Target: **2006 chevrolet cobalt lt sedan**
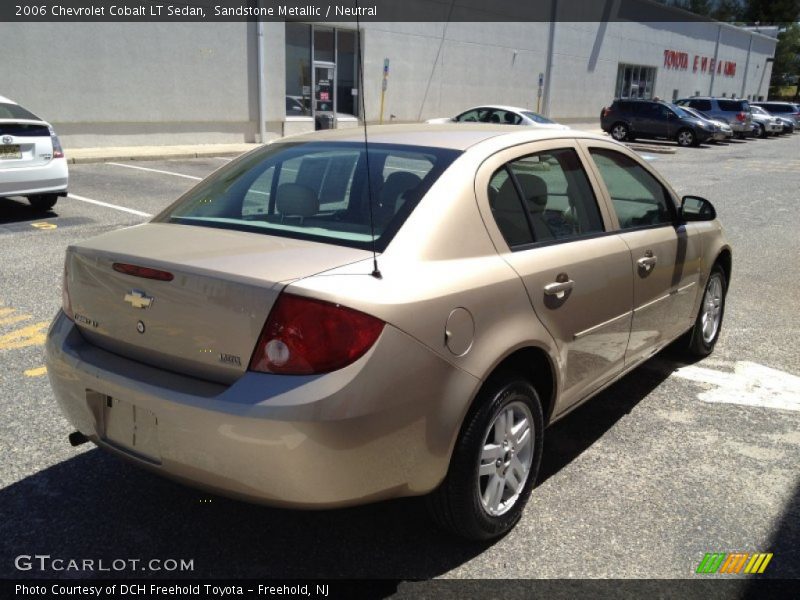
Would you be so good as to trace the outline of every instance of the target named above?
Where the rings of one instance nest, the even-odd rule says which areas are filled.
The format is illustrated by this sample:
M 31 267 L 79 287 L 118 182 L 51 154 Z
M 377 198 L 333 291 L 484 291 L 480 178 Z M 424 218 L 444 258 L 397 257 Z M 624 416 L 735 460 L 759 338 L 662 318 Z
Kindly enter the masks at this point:
M 146 224 L 102 235 L 67 249 L 62 308 L 48 332 L 47 365 L 55 396 L 76 431 L 72 441 L 89 440 L 134 462 L 193 485 L 260 502 L 302 508 L 334 507 L 427 493 L 432 516 L 443 526 L 467 538 L 484 539 L 504 534 L 518 521 L 535 481 L 541 458 L 544 429 L 681 335 L 689 354 L 710 354 L 719 335 L 732 257 L 712 205 L 702 198 L 688 196 L 679 201 L 669 185 L 631 150 L 608 139 L 575 131 L 543 131 L 483 125 L 371 127 L 367 145 L 358 130 L 332 131 L 284 139 L 249 153 L 223 167 Z

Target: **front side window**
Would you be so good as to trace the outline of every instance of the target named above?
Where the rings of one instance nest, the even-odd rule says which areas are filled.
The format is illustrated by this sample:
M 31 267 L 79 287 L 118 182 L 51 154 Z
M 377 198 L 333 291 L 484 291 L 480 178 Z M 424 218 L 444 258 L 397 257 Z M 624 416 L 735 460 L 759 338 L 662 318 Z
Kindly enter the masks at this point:
M 710 100 L 703 100 L 698 99 L 689 101 L 689 106 L 698 110 L 705 111 L 712 110 L 712 105 Z
M 494 174 L 489 185 L 488 194 L 492 213 L 500 230 L 510 247 L 514 247 L 536 242 L 551 242 L 572 239 L 604 231 L 603 223 L 591 186 L 575 151 L 571 149 L 560 149 L 527 156 L 508 163 Z
M 617 151 L 596 148 L 592 148 L 590 152 L 605 184 L 612 201 L 613 207 L 618 218 L 621 229 L 628 229 L 673 223 L 673 209 L 670 194 L 655 178 L 633 159 Z
M 408 216 L 433 183 L 461 152 L 457 150 L 388 144 L 370 144 L 368 158 L 363 143 L 351 142 L 287 143 L 269 145 L 262 151 L 233 162 L 207 179 L 158 216 L 154 221 L 238 230 L 371 249 L 374 235 L 376 249 L 383 251 Z M 367 163 L 371 171 L 367 177 Z

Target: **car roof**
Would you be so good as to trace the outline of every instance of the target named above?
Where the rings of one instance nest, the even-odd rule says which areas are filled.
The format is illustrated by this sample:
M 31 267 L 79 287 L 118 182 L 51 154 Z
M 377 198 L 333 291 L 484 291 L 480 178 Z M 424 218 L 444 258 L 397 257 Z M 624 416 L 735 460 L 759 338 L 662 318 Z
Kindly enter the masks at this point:
M 536 112 L 531 109 L 506 105 L 486 104 L 481 105 L 475 106 L 464 110 L 458 113 L 459 114 L 482 108 L 495 109 L 518 112 Z
M 608 141 L 608 137 L 570 129 L 564 130 L 521 128 L 511 128 L 507 125 L 462 123 L 433 124 L 368 125 L 367 132 L 368 142 L 391 144 L 446 148 L 463 151 L 472 146 L 493 138 L 508 137 L 509 145 L 534 141 L 563 138 L 584 138 Z M 312 142 L 321 141 L 350 142 L 364 142 L 364 127 L 326 130 L 282 138 L 272 143 Z
M 17 103 L 1 95 L 0 96 L 0 102 L 11 104 L 17 104 Z

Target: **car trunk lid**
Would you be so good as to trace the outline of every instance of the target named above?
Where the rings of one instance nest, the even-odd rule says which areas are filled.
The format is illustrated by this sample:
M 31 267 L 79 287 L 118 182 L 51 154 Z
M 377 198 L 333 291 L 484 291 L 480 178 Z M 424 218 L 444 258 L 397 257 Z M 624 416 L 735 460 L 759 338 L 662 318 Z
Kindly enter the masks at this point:
M 258 234 L 181 225 L 155 223 L 138 226 L 107 234 L 68 249 L 66 266 L 71 316 L 88 341 L 111 352 L 168 370 L 223 383 L 232 383 L 244 372 L 270 310 L 282 288 L 289 282 L 367 258 L 370 254 L 363 250 Z M 138 276 L 123 272 L 132 269 L 120 265 L 151 269 Z M 159 273 L 172 275 L 171 280 L 164 280 Z

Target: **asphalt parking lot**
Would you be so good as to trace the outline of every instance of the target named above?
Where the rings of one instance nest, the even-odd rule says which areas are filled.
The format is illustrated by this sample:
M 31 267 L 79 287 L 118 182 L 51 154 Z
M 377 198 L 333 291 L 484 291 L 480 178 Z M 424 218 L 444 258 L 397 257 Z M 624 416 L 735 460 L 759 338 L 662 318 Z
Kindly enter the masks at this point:
M 713 356 L 697 364 L 684 366 L 667 350 L 546 431 L 544 462 L 538 483 L 519 526 L 495 544 L 465 544 L 433 529 L 419 501 L 407 499 L 336 511 L 302 512 L 260 507 L 205 494 L 139 470 L 88 445 L 72 448 L 66 440 L 72 430 L 57 409 L 43 368 L 42 347 L 47 326 L 59 307 L 63 253 L 69 244 L 106 231 L 143 222 L 229 158 L 71 165 L 70 198 L 60 200 L 52 212 L 38 216 L 23 202 L 0 200 L 0 362 L 0 515 L 0 577 L 63 576 L 56 571 L 17 571 L 13 561 L 17 555 L 45 554 L 61 558 L 126 559 L 193 559 L 194 571 L 178 574 L 185 577 L 378 578 L 693 578 L 707 552 L 770 552 L 774 555 L 763 577 L 800 578 L 800 318 L 796 309 L 800 293 L 797 232 L 797 203 L 800 166 L 800 134 L 787 137 L 680 149 L 674 154 L 647 154 L 679 193 L 705 196 L 714 203 L 734 248 L 734 271 L 721 339 Z M 111 575 L 158 577 L 166 573 L 123 571 Z

